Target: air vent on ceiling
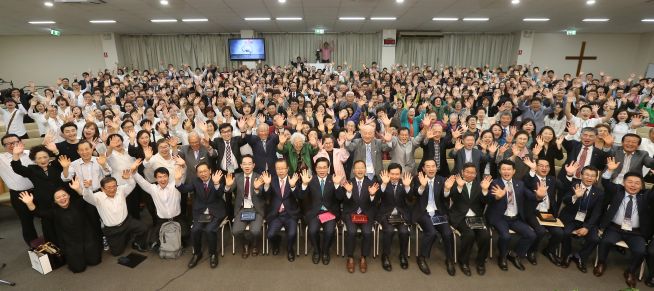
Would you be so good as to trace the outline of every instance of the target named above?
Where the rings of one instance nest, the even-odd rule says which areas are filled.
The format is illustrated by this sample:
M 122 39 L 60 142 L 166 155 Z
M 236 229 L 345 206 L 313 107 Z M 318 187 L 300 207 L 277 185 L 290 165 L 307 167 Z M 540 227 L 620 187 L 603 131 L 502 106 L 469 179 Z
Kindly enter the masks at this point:
M 443 37 L 443 33 L 440 31 L 399 31 L 398 34 L 399 37 L 405 37 L 424 38 L 438 38 Z

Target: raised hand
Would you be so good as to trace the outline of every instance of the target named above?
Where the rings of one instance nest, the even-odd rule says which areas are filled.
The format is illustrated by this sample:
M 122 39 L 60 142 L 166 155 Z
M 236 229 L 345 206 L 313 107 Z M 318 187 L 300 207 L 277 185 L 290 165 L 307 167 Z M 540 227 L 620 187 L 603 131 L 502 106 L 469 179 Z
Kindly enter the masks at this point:
M 19 194 L 19 198 L 24 204 L 29 205 L 33 204 L 33 195 L 27 191 L 24 191 Z
M 259 176 L 258 178 L 254 180 L 254 187 L 255 189 L 259 189 L 264 183 L 264 180 L 262 176 Z
M 428 178 L 423 172 L 419 172 L 418 177 L 421 187 L 426 187 L 429 179 Z
M 482 191 L 487 192 L 489 188 L 492 181 L 492 177 L 490 175 L 486 175 L 482 181 L 481 181 L 480 185 L 482 189 Z
M 137 171 L 138 167 L 142 164 L 142 159 L 136 159 L 132 164 L 130 167 L 130 169 L 133 173 Z
M 499 146 L 500 145 L 496 142 L 491 143 L 488 147 L 488 151 L 489 153 L 494 154 L 497 150 Z
M 456 175 L 452 175 L 446 179 L 444 183 L 444 190 L 447 192 L 449 192 L 452 188 L 454 184 L 456 181 Z
M 368 191 L 370 196 L 375 196 L 380 187 L 381 186 L 377 183 L 374 183 L 374 184 L 368 187 Z
M 578 161 L 574 161 L 564 167 L 568 176 L 574 176 L 580 165 Z
M 338 185 L 344 180 L 344 176 L 342 175 L 334 175 L 332 178 L 332 180 L 334 184 L 334 185 Z
M 393 136 L 391 131 L 390 130 L 386 130 L 386 132 L 385 132 L 383 140 L 387 143 L 391 141 Z
M 149 161 L 150 159 L 153 155 L 153 151 L 152 147 L 148 146 L 143 148 L 144 153 L 145 161 Z
M 464 180 L 460 174 L 458 175 L 455 176 L 455 177 L 457 185 L 457 187 L 462 188 L 464 186 L 465 186 L 466 181 Z
M 577 133 L 578 129 L 576 125 L 572 122 L 568 122 L 567 126 L 567 130 L 569 135 L 575 135 Z
M 122 174 L 122 179 L 127 180 L 131 177 L 131 173 L 132 173 L 130 169 L 125 169 Z
M 289 184 L 291 188 L 294 188 L 296 185 L 299 178 L 298 174 L 296 173 L 294 173 L 292 177 L 291 175 L 289 179 Z
M 528 166 L 531 170 L 535 172 L 536 170 L 536 162 L 532 160 L 532 159 L 528 157 L 525 157 L 521 160 L 523 160 L 524 164 Z
M 178 155 L 176 155 L 173 157 L 175 161 L 176 166 L 177 165 L 185 166 L 186 164 L 185 160 Z
M 214 184 L 215 185 L 221 184 L 220 183 L 220 182 L 223 176 L 223 172 L 221 170 L 217 170 L 212 176 L 212 180 Z
M 15 156 L 19 156 L 23 154 L 24 150 L 24 145 L 21 141 L 14 146 L 12 153 Z
M 60 165 L 63 167 L 61 168 L 68 168 L 70 166 L 71 162 L 71 161 L 67 156 L 63 155 L 61 155 L 58 160 Z
M 584 194 L 585 190 L 581 185 L 581 183 L 579 183 L 573 188 L 574 194 L 577 199 L 581 198 Z
M 386 170 L 382 170 L 380 174 L 380 178 L 382 182 L 382 185 L 386 185 L 388 184 L 390 180 L 390 176 L 388 175 L 388 171 Z
M 342 185 L 346 191 L 346 192 L 350 192 L 351 193 L 353 189 L 353 184 L 346 180 L 342 182 Z
M 80 183 L 79 178 L 78 176 L 75 176 L 69 184 L 70 188 L 75 191 L 79 193 L 81 193 L 81 187 Z
M 536 193 L 537 197 L 542 198 L 546 196 L 547 195 L 548 185 L 547 187 L 546 183 L 538 182 L 538 186 L 535 192 L 535 195 Z
M 183 176 L 184 172 L 184 167 L 180 165 L 176 165 L 175 167 L 175 171 L 174 176 L 175 180 L 177 183 L 181 183 L 181 180 Z
M 609 171 L 613 171 L 619 167 L 620 163 L 615 161 L 615 158 L 611 157 L 608 157 L 607 160 L 607 170 Z
M 306 169 L 304 169 L 301 173 L 300 175 L 302 180 L 303 185 L 308 185 L 312 178 L 312 177 L 308 170 Z
M 225 177 L 225 184 L 226 188 L 230 188 L 233 185 L 234 181 L 234 175 L 231 173 L 227 173 L 227 175 Z
M 100 166 L 104 168 L 106 166 L 107 160 L 106 153 L 102 153 L 104 154 L 100 154 L 97 158 L 97 161 Z M 63 165 L 62 166 L 63 168 Z
M 564 140 L 565 136 L 563 135 L 559 136 L 556 140 L 556 144 L 558 149 L 559 148 L 560 149 Z
M 270 184 L 272 180 L 272 176 L 266 171 L 264 171 L 261 175 L 262 178 L 265 185 L 270 185 Z
M 462 143 L 461 139 L 457 139 L 455 143 L 455 148 L 454 146 L 455 151 L 459 151 L 460 150 L 464 147 Z
M 402 181 L 403 185 L 408 186 L 410 186 L 413 178 L 412 174 L 408 172 L 405 172 L 402 178 Z
M 502 198 L 506 195 L 506 190 L 502 188 L 498 185 L 496 185 L 492 188 L 491 192 L 495 197 L 498 200 Z

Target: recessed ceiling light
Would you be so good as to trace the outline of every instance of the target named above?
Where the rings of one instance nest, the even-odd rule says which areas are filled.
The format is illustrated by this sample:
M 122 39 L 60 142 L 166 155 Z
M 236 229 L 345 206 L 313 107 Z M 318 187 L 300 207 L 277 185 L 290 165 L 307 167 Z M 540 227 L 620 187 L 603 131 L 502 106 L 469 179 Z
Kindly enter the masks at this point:
M 551 20 L 548 18 L 524 18 L 523 21 L 528 22 L 545 22 Z
M 647 18 L 645 19 L 640 20 L 643 22 L 654 22 L 654 18 Z
M 459 19 L 460 18 L 443 17 L 435 17 L 431 19 L 434 21 L 458 21 Z
M 397 1 L 395 2 L 400 4 L 404 2 L 404 0 L 395 0 Z
M 353 20 L 365 20 L 365 17 L 339 17 L 339 20 L 344 20 L 348 21 Z
M 597 2 L 594 0 L 589 0 L 585 2 L 587 3 L 585 4 L 589 5 L 593 5 Z
M 186 19 L 182 19 L 183 22 L 206 22 L 209 20 L 206 18 L 190 18 Z
M 520 0 L 512 0 L 511 3 L 515 5 L 520 3 Z
M 463 18 L 463 21 L 487 21 L 490 19 L 488 18 Z
M 49 1 L 45 1 L 47 2 L 44 2 L 44 5 L 47 7 L 52 7 L 55 5 L 51 2 Z
M 177 19 L 151 19 L 150 21 L 154 23 L 164 23 L 177 22 Z
M 103 24 L 116 23 L 116 21 L 114 20 L 91 20 L 88 22 L 96 24 Z
M 35 25 L 42 24 L 54 24 L 57 22 L 53 21 L 30 21 L 27 23 L 32 24 L 37 24 Z
M 370 20 L 388 21 L 391 21 L 396 20 L 396 17 L 371 17 Z
M 161 0 L 160 3 L 162 5 L 168 5 L 169 3 L 169 1 L 167 0 Z
M 303 19 L 300 17 L 277 17 L 276 20 L 281 21 L 299 21 Z
M 607 18 L 587 18 L 582 20 L 584 22 L 607 22 L 610 20 Z
M 278 0 L 278 2 L 284 4 L 282 3 L 286 3 L 286 0 Z
M 244 18 L 244 20 L 249 21 L 267 21 L 271 19 L 272 18 L 266 17 L 248 17 Z

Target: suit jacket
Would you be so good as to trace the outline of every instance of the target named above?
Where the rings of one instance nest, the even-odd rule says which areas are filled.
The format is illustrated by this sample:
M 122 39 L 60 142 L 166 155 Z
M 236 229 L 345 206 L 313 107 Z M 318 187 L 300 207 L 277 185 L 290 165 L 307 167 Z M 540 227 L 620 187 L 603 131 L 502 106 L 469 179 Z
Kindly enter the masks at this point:
M 421 146 L 424 136 L 421 132 L 417 136 L 409 139 L 406 144 L 401 144 L 398 137 L 393 137 L 392 142 L 391 151 L 390 149 L 391 162 L 400 164 L 402 167 L 402 172 L 408 172 L 412 174 L 416 174 L 415 150 Z
M 477 173 L 483 173 L 481 166 L 483 164 L 485 165 L 490 157 L 486 154 L 482 153 L 482 151 L 478 149 L 473 147 L 471 151 L 471 160 L 476 166 Z M 455 159 L 455 166 L 453 172 L 455 174 L 459 173 L 463 170 L 463 165 L 466 163 L 465 148 L 461 148 L 463 149 L 457 151 L 453 150 L 449 153 L 450 158 Z M 477 179 L 481 179 L 482 175 L 477 175 Z
M 215 160 L 213 169 L 222 169 L 223 171 L 228 170 L 221 167 L 223 159 L 225 155 L 225 143 L 224 139 L 220 138 L 215 138 L 212 143 L 212 147 L 216 150 Z M 231 162 L 238 164 L 240 169 L 240 163 L 242 160 L 242 156 L 239 148 L 247 142 L 239 136 L 235 136 L 230 139 L 230 146 L 233 154 L 236 160 Z
M 535 200 L 527 200 L 525 206 L 525 214 L 529 217 L 535 217 L 539 211 L 535 210 L 539 203 L 541 203 L 543 199 L 539 199 L 535 194 L 535 192 L 538 187 L 539 179 L 537 175 L 533 176 L 533 177 L 528 173 L 523 179 L 526 187 L 530 190 L 534 192 Z M 557 217 L 560 208 L 561 202 L 561 197 L 556 197 L 556 181 L 555 177 L 551 176 L 546 176 L 547 196 L 549 200 L 549 208 L 547 212 Z
M 394 187 L 390 182 L 382 192 L 380 188 L 379 199 L 379 207 L 378 211 L 377 220 L 380 221 L 387 218 L 385 217 L 391 214 L 394 208 L 404 217 L 407 222 L 411 220 L 411 209 L 407 199 L 411 191 L 411 185 L 406 185 L 409 186 L 409 192 L 407 192 L 401 180 L 397 183 L 397 188 L 394 192 Z
M 382 151 L 387 151 L 391 149 L 390 143 L 386 143 L 378 139 L 373 139 L 371 143 L 371 152 L 374 169 L 374 173 L 377 175 L 383 170 L 382 161 Z M 365 162 L 366 160 L 366 146 L 362 139 L 357 138 L 351 141 L 346 141 L 346 149 L 352 153 L 353 161 L 361 160 Z M 351 171 L 350 178 L 354 176 Z
M 267 169 L 269 173 L 275 175 L 275 162 L 277 158 L 276 153 L 276 148 L 279 141 L 278 136 L 275 134 L 269 135 L 268 139 L 266 139 L 265 146 L 261 139 L 257 135 L 245 135 L 244 141 L 249 144 L 252 149 L 253 154 L 255 162 L 254 172 L 261 173 Z
M 642 170 L 643 166 L 650 168 L 654 168 L 654 159 L 650 157 L 646 151 L 640 150 L 636 150 L 632 155 L 629 168 L 627 172 L 635 172 L 643 176 Z M 612 180 L 617 177 L 623 168 L 625 156 L 625 152 L 621 146 L 615 146 L 612 150 L 616 162 L 620 162 L 620 163 L 617 169 L 613 171 L 611 178 Z
M 470 193 L 465 185 L 460 193 L 455 182 L 455 184 L 450 191 L 449 197 L 451 204 L 449 214 L 449 220 L 452 226 L 457 226 L 464 222 L 465 217 L 469 210 L 471 210 L 478 216 L 483 215 L 484 208 L 487 201 L 486 197 L 482 193 L 480 182 L 473 180 Z
M 640 234 L 648 240 L 652 235 L 652 210 L 654 207 L 654 192 L 650 190 L 646 192 L 641 190 L 641 192 L 636 195 L 636 202 L 638 211 Z M 614 222 L 612 222 L 619 209 L 625 194 L 625 190 L 623 186 L 614 184 L 610 180 L 602 178 L 602 184 L 606 192 L 609 203 L 608 207 L 601 219 L 600 224 L 600 228 L 604 229 Z
M 489 223 L 493 224 L 503 218 L 508 205 L 508 196 L 506 195 L 498 200 L 495 197 L 490 191 L 497 185 L 504 189 L 505 185 L 501 178 L 493 181 L 489 189 L 489 195 L 487 195 L 488 205 L 486 212 L 487 219 Z M 526 200 L 535 200 L 535 194 L 525 186 L 525 184 L 521 180 L 512 179 L 512 181 L 517 208 L 517 216 L 523 221 L 527 222 L 527 216 L 524 210 Z
M 560 214 L 559 217 L 563 224 L 566 225 L 570 223 L 574 223 L 577 212 L 586 210 L 586 215 L 582 226 L 590 230 L 590 229 L 597 228 L 604 209 L 603 204 L 603 192 L 595 186 L 591 186 L 587 194 L 583 198 L 577 199 L 573 204 L 572 199 L 574 192 L 572 189 L 582 182 L 580 180 L 576 180 L 566 184 L 566 191 L 562 199 L 563 204 L 565 205 Z
M 245 173 L 237 173 L 234 179 L 234 183 L 228 191 L 229 196 L 234 198 L 234 217 L 238 216 L 244 205 L 245 191 L 246 193 L 245 184 Z M 265 206 L 265 201 L 263 193 L 263 184 L 260 188 L 255 188 L 254 182 L 260 175 L 255 172 L 253 172 L 249 182 L 249 196 L 252 201 L 253 205 L 253 209 L 260 215 L 264 216 Z
M 567 153 L 565 165 L 569 164 L 573 161 L 576 161 L 579 155 L 583 149 L 583 146 L 581 142 L 574 140 L 564 140 L 562 144 Z M 600 170 L 600 174 L 604 170 L 606 163 L 606 159 L 610 156 L 608 152 L 598 149 L 593 146 L 593 150 L 591 156 L 590 165 Z M 566 174 L 564 170 L 559 172 L 559 179 L 565 179 Z
M 195 156 L 195 152 L 189 145 L 185 145 L 180 147 L 178 151 L 179 156 L 185 161 L 186 165 L 186 181 L 192 181 L 197 178 L 196 171 L 196 167 L 199 163 L 203 162 L 207 162 L 211 167 L 210 155 L 205 147 L 200 146 L 197 160 Z
M 426 185 L 422 192 L 419 191 L 420 183 L 418 179 L 414 179 L 414 181 L 411 190 L 411 195 L 415 197 L 416 201 L 413 208 L 411 217 L 414 224 L 420 217 L 424 216 L 427 212 L 426 208 L 428 204 L 429 200 L 428 190 L 430 186 Z M 447 214 L 448 210 L 446 206 L 445 199 L 443 195 L 444 178 L 440 176 L 435 176 L 433 186 L 434 198 L 436 205 L 437 209 L 443 214 Z
M 285 178 L 284 197 L 281 196 L 281 187 L 278 176 L 274 175 L 268 190 L 264 193 L 267 200 L 269 200 L 267 215 L 267 220 L 269 221 L 273 218 L 278 216 L 280 207 L 283 203 L 285 211 L 296 220 L 300 212 L 299 203 L 298 205 L 297 197 L 301 187 L 300 185 L 296 185 L 295 189 L 291 190 L 288 177 Z M 302 183 L 299 180 L 298 183 Z
M 226 216 L 225 199 L 225 190 L 223 184 L 217 184 L 218 189 L 215 188 L 213 182 L 210 178 L 208 182 L 209 188 L 208 186 L 209 191 L 205 192 L 203 183 L 199 178 L 195 178 L 187 183 L 183 183 L 176 187 L 182 193 L 194 192 L 193 205 L 193 217 L 197 217 L 203 214 L 206 209 L 209 209 L 210 214 L 218 218 L 222 218 Z
M 359 192 L 356 178 L 353 178 L 349 181 L 353 186 L 352 192 L 350 198 L 347 198 L 345 187 L 341 187 L 337 193 L 337 198 L 343 202 L 342 207 L 344 215 L 350 215 L 357 212 L 358 208 L 361 208 L 363 214 L 367 215 L 372 220 L 376 214 L 376 206 L 379 199 L 378 193 L 375 193 L 375 198 L 371 201 L 368 189 L 373 183 L 372 181 L 365 177 L 364 177 L 361 188 L 361 192 Z
M 425 160 L 435 160 L 435 154 L 439 154 L 440 156 L 440 165 L 438 165 L 438 174 L 445 177 L 450 175 L 450 170 L 447 161 L 446 150 L 454 147 L 450 137 L 444 135 L 439 141 L 440 151 L 439 153 L 435 153 L 434 141 L 434 140 L 423 141 L 422 147 L 423 149 L 423 157 L 418 168 L 421 169 L 424 164 Z
M 326 176 L 324 187 L 324 192 L 321 193 L 320 183 L 317 175 L 314 175 L 305 189 L 301 189 L 298 194 L 298 199 L 303 200 L 309 200 L 308 207 L 305 211 L 305 220 L 309 221 L 317 216 L 321 210 L 321 206 L 324 205 L 327 210 L 333 214 L 339 219 L 340 215 L 340 203 L 337 198 L 337 191 L 330 175 Z

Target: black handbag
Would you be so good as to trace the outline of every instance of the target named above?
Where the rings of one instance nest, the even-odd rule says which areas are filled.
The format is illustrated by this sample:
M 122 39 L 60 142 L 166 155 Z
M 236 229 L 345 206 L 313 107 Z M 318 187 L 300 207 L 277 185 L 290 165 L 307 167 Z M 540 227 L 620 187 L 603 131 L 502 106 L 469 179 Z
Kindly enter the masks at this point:
M 484 218 L 481 216 L 473 216 L 471 217 L 465 217 L 465 222 L 467 226 L 471 229 L 475 230 L 476 229 L 486 229 L 485 222 Z
M 247 209 L 245 209 L 241 211 L 240 218 L 241 221 L 246 222 L 254 221 L 256 218 L 256 212 L 253 210 Z
M 387 220 L 389 224 L 394 225 L 406 224 L 406 221 L 402 215 L 400 214 L 391 215 L 393 214 L 387 216 Z

